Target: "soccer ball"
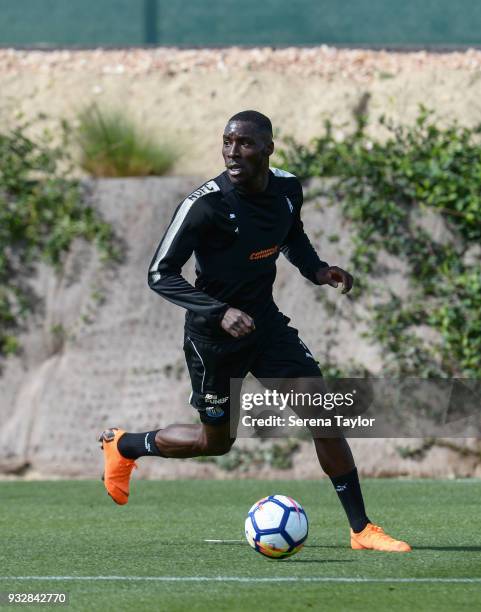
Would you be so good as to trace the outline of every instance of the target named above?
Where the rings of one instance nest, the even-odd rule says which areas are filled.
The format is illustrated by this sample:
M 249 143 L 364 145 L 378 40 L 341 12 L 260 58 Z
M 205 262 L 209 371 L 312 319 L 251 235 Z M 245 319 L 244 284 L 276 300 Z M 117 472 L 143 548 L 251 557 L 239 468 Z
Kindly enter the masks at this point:
M 268 557 L 279 559 L 288 557 L 296 553 L 303 547 L 308 535 L 308 520 L 303 507 L 290 497 L 282 495 L 271 495 L 260 500 L 251 507 L 245 522 L 245 532 L 248 543 L 257 551 Z

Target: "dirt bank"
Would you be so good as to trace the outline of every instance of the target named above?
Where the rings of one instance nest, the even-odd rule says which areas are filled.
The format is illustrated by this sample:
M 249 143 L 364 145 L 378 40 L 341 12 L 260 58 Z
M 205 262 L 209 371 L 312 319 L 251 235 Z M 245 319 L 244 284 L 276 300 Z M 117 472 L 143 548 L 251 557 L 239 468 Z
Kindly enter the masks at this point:
M 307 49 L 290 48 L 278 50 L 267 48 L 252 49 L 198 50 L 152 49 L 36 52 L 0 50 L 0 118 L 4 124 L 13 125 L 19 116 L 30 118 L 41 112 L 73 119 L 78 109 L 92 101 L 124 106 L 153 133 L 173 140 L 183 152 L 172 174 L 207 176 L 217 172 L 220 166 L 220 135 L 228 116 L 242 109 L 255 108 L 269 115 L 279 133 L 307 140 L 318 134 L 326 117 L 340 123 L 352 121 L 352 110 L 363 94 L 370 93 L 369 111 L 373 118 L 385 113 L 400 121 L 413 121 L 420 103 L 435 108 L 442 119 L 456 118 L 464 123 L 471 124 L 481 121 L 481 50 L 450 53 L 389 53 L 381 51 L 342 50 L 326 47 Z

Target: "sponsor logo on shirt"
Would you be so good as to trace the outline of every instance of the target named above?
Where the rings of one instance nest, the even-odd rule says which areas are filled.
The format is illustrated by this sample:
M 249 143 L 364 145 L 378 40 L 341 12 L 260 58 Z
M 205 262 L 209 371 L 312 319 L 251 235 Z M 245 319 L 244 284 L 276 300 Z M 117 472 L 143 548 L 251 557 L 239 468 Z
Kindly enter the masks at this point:
M 276 254 L 279 250 L 279 246 L 275 244 L 275 246 L 269 248 L 254 252 L 249 255 L 249 260 L 254 261 L 266 258 Z

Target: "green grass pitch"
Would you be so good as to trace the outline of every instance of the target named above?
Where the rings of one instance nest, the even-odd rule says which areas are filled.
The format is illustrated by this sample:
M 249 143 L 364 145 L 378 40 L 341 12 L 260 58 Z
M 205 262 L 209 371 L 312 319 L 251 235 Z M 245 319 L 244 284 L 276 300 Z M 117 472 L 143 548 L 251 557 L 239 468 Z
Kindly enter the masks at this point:
M 128 506 L 117 507 L 107 496 L 100 481 L 0 482 L 0 591 L 35 592 L 69 592 L 68 610 L 207 611 L 376 610 L 481 610 L 480 480 L 430 481 L 366 480 L 363 485 L 369 516 L 393 534 L 406 539 L 415 547 L 411 554 L 392 554 L 349 550 L 348 529 L 339 503 L 329 481 L 182 481 L 162 482 L 134 481 Z M 305 548 L 294 557 L 281 561 L 269 560 L 252 550 L 244 540 L 243 527 L 247 509 L 261 497 L 273 493 L 286 493 L 302 503 L 310 520 L 310 534 Z M 209 538 L 231 542 L 208 543 Z

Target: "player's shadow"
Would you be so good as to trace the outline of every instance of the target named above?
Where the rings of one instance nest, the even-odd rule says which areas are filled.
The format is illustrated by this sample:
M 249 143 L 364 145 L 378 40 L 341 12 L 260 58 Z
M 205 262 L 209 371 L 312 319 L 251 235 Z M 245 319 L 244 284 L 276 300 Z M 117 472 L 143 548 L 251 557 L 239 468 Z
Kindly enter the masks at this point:
M 413 550 L 423 550 L 461 552 L 481 552 L 481 546 L 471 546 L 467 545 L 463 546 L 420 546 L 413 544 Z M 341 549 L 345 549 L 350 547 L 343 545 L 306 545 L 306 548 Z
M 481 552 L 481 546 L 467 546 L 469 545 L 463 546 L 420 546 L 414 545 L 412 550 L 430 550 L 434 551 L 469 552 Z
M 328 563 L 352 563 L 355 561 L 352 559 L 341 559 L 343 560 L 337 559 L 295 559 L 289 558 L 282 561 L 293 563 L 323 563 L 321 564 Z
M 332 549 L 345 549 L 349 547 L 345 544 L 333 545 L 323 545 L 317 544 L 319 545 L 312 544 L 310 544 L 305 546 L 305 548 L 311 548 Z

